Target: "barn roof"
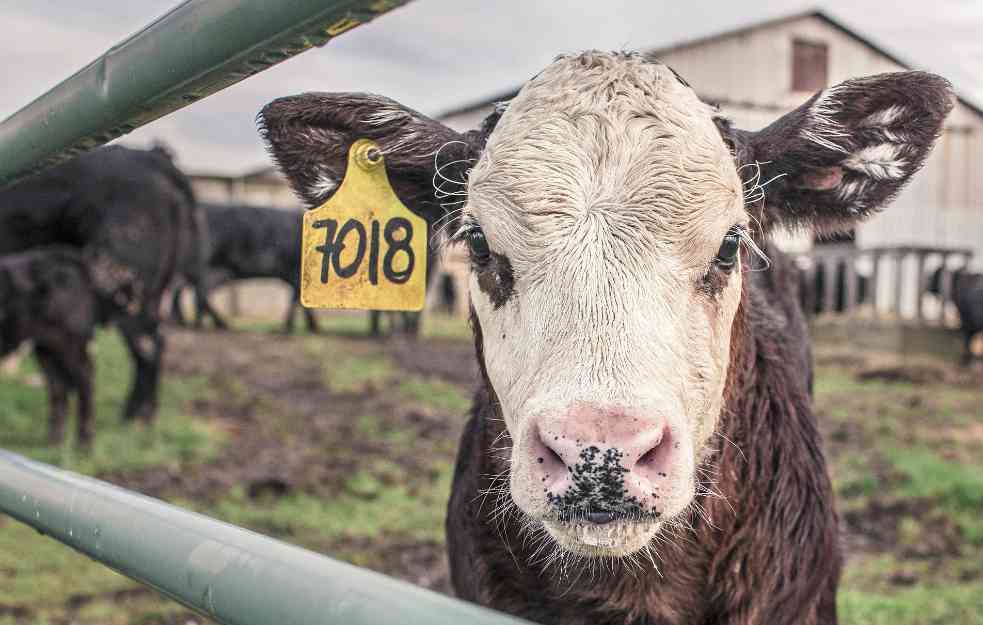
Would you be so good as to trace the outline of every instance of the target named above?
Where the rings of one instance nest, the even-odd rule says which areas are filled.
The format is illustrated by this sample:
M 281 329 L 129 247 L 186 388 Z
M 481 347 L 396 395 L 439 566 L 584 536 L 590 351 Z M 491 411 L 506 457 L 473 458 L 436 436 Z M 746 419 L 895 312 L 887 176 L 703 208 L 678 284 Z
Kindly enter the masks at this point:
M 752 31 L 775 26 L 807 17 L 813 17 L 821 20 L 833 28 L 854 39 L 893 62 L 907 69 L 914 69 L 912 64 L 822 9 L 811 9 L 804 11 L 755 22 L 719 32 L 696 37 L 665 46 L 645 50 L 646 54 L 658 56 L 741 35 Z M 443 112 L 438 118 L 467 113 L 486 107 L 496 102 L 510 99 L 518 93 L 519 87 L 511 88 L 492 97 L 468 104 Z M 983 108 L 957 93 L 957 98 L 960 103 L 983 118 Z

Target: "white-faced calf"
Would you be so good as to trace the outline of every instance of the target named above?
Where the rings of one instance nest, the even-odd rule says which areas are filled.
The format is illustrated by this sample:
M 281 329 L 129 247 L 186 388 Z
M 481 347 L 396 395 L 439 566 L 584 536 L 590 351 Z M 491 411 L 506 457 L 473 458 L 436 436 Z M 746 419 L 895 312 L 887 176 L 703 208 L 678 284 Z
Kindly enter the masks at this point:
M 344 176 L 348 148 L 357 138 L 371 138 L 381 145 L 391 180 L 404 202 L 433 220 L 444 218 L 470 250 L 472 317 L 482 381 L 461 446 L 447 522 L 454 587 L 462 597 L 543 623 L 833 623 L 840 557 L 831 488 L 809 399 L 810 349 L 795 292 L 797 276 L 766 238 L 778 226 L 833 231 L 850 226 L 885 204 L 923 163 L 953 102 L 948 83 L 935 76 L 914 71 L 855 79 L 824 91 L 762 131 L 735 130 L 667 66 L 634 54 L 590 52 L 557 58 L 474 131 L 461 134 L 383 97 L 361 94 L 306 94 L 274 101 L 261 112 L 262 129 L 277 161 L 309 204 L 323 203 Z

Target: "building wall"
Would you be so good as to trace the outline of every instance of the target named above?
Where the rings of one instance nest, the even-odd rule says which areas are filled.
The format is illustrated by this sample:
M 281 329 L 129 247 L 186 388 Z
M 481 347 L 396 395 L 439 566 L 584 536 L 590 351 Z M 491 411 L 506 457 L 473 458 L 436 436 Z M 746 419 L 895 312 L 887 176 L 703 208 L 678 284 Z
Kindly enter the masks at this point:
M 828 81 L 832 85 L 854 77 L 906 69 L 899 64 L 818 17 L 806 16 L 798 19 L 775 23 L 745 32 L 663 51 L 658 57 L 679 72 L 706 101 L 720 102 L 722 111 L 740 127 L 752 130 L 760 129 L 807 100 L 813 93 L 792 91 L 792 41 L 798 39 L 828 44 Z M 936 147 L 925 166 L 887 209 L 857 228 L 857 244 L 861 248 L 906 245 L 971 249 L 975 253 L 971 267 L 983 271 L 983 176 L 976 173 L 983 168 L 983 119 L 979 113 L 958 102 Z M 444 122 L 458 130 L 474 129 L 491 110 L 490 105 L 443 118 Z M 807 252 L 813 245 L 811 232 L 789 232 L 776 235 L 778 246 L 790 252 Z M 904 266 L 904 315 L 912 314 L 918 278 L 913 262 Z M 894 301 L 894 279 L 887 274 L 876 287 L 881 301 Z M 925 268 L 930 272 L 939 261 L 931 258 Z M 864 273 L 870 268 L 858 267 Z
M 792 41 L 797 38 L 828 43 L 829 49 L 829 83 L 836 84 L 852 77 L 903 70 L 902 66 L 817 17 L 809 16 L 733 36 L 673 50 L 660 55 L 660 59 L 672 66 L 709 101 L 723 101 L 722 110 L 739 126 L 749 129 L 760 129 L 813 94 L 791 91 Z M 858 228 L 857 241 L 861 247 L 904 245 L 967 247 L 974 250 L 974 265 L 983 270 L 983 177 L 974 174 L 983 166 L 983 121 L 979 114 L 958 102 L 936 147 L 926 164 L 888 209 Z M 811 243 L 809 235 L 784 237 L 783 245 L 796 251 L 807 249 Z
M 297 210 L 301 208 L 301 204 L 283 177 L 276 175 L 265 174 L 257 177 L 224 177 L 204 175 L 189 175 L 196 195 L 202 201 L 217 203 L 239 203 Z

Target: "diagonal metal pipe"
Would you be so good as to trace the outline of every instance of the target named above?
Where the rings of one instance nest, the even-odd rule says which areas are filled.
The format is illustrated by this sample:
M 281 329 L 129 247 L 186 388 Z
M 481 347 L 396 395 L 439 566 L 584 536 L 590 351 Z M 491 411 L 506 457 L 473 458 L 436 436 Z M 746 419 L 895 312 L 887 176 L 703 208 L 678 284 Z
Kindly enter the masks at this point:
M 310 48 L 326 44 L 332 38 L 410 1 L 402 0 L 187 0 L 110 50 L 0 123 L 0 188 L 127 133 L 147 123 L 190 104 Z
M 0 449 L 0 511 L 20 521 L 127 576 L 153 588 L 217 622 L 230 625 L 296 625 L 319 624 L 356 625 L 531 625 L 525 621 L 445 596 L 254 533 L 91 478 L 46 465 Z

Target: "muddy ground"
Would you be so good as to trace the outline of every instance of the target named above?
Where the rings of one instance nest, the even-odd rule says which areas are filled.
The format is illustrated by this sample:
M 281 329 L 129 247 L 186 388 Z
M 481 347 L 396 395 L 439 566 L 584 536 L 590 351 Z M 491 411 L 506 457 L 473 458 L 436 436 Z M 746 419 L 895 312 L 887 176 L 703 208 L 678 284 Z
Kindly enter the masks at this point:
M 389 490 L 398 488 L 411 503 L 418 496 L 442 503 L 476 371 L 470 339 L 378 340 L 347 334 L 290 337 L 267 332 L 195 332 L 169 327 L 165 380 L 206 379 L 208 390 L 188 398 L 184 410 L 222 435 L 221 452 L 201 461 L 98 472 L 99 477 L 131 489 L 220 516 L 236 501 L 232 521 L 442 592 L 451 591 L 441 535 L 442 510 L 434 510 L 428 527 L 386 529 L 374 534 L 350 535 L 338 530 L 327 535 L 276 514 L 278 501 L 388 500 Z M 979 547 L 967 548 L 966 528 L 925 495 L 898 495 L 906 480 L 892 460 L 870 451 L 889 436 L 897 448 L 925 446 L 954 461 L 983 462 L 983 371 L 964 371 L 947 362 L 900 361 L 889 356 L 859 355 L 843 349 L 817 349 L 817 410 L 837 484 L 848 564 L 887 560 L 870 583 L 887 592 L 937 579 L 971 583 L 982 582 L 983 565 L 971 563 Z M 98 622 L 79 617 L 90 603 L 108 601 L 123 609 L 153 593 L 137 588 L 125 588 L 100 595 L 74 594 L 54 622 Z M 32 622 L 32 607 L 0 603 L 0 621 Z M 184 623 L 203 620 L 186 612 L 170 612 L 162 616 L 110 622 Z M 921 429 L 917 416 L 950 411 L 962 415 L 950 422 Z M 253 506 L 270 514 L 250 514 Z
M 438 450 L 445 456 L 449 442 L 457 443 L 465 414 L 438 413 L 402 400 L 387 388 L 392 380 L 370 380 L 351 390 L 336 391 L 331 388 L 332 368 L 304 351 L 312 338 L 263 333 L 192 332 L 175 328 L 170 330 L 166 375 L 179 376 L 206 375 L 212 382 L 214 391 L 208 399 L 195 401 L 191 412 L 214 421 L 230 437 L 224 454 L 216 460 L 180 470 L 161 471 L 157 468 L 101 476 L 109 481 L 163 499 L 178 497 L 208 504 L 240 486 L 251 499 L 273 498 L 299 493 L 328 498 L 345 489 L 351 476 L 377 456 L 396 464 L 407 475 L 419 476 L 433 470 L 425 460 Z M 428 380 L 437 379 L 458 387 L 463 395 L 470 395 L 477 372 L 472 348 L 469 342 L 446 340 L 413 341 L 397 338 L 378 340 L 348 337 L 334 337 L 331 341 L 353 354 L 384 351 L 403 369 Z M 399 578 L 442 592 L 450 592 L 447 567 L 442 544 L 376 544 L 380 557 L 373 567 Z M 354 424 L 361 415 L 378 415 L 383 430 L 404 432 L 414 440 L 413 448 L 402 448 L 357 434 Z M 345 550 L 373 549 L 371 542 L 344 544 Z M 284 421 L 299 426 L 292 436 L 283 436 Z M 330 451 L 344 445 L 341 454 Z

